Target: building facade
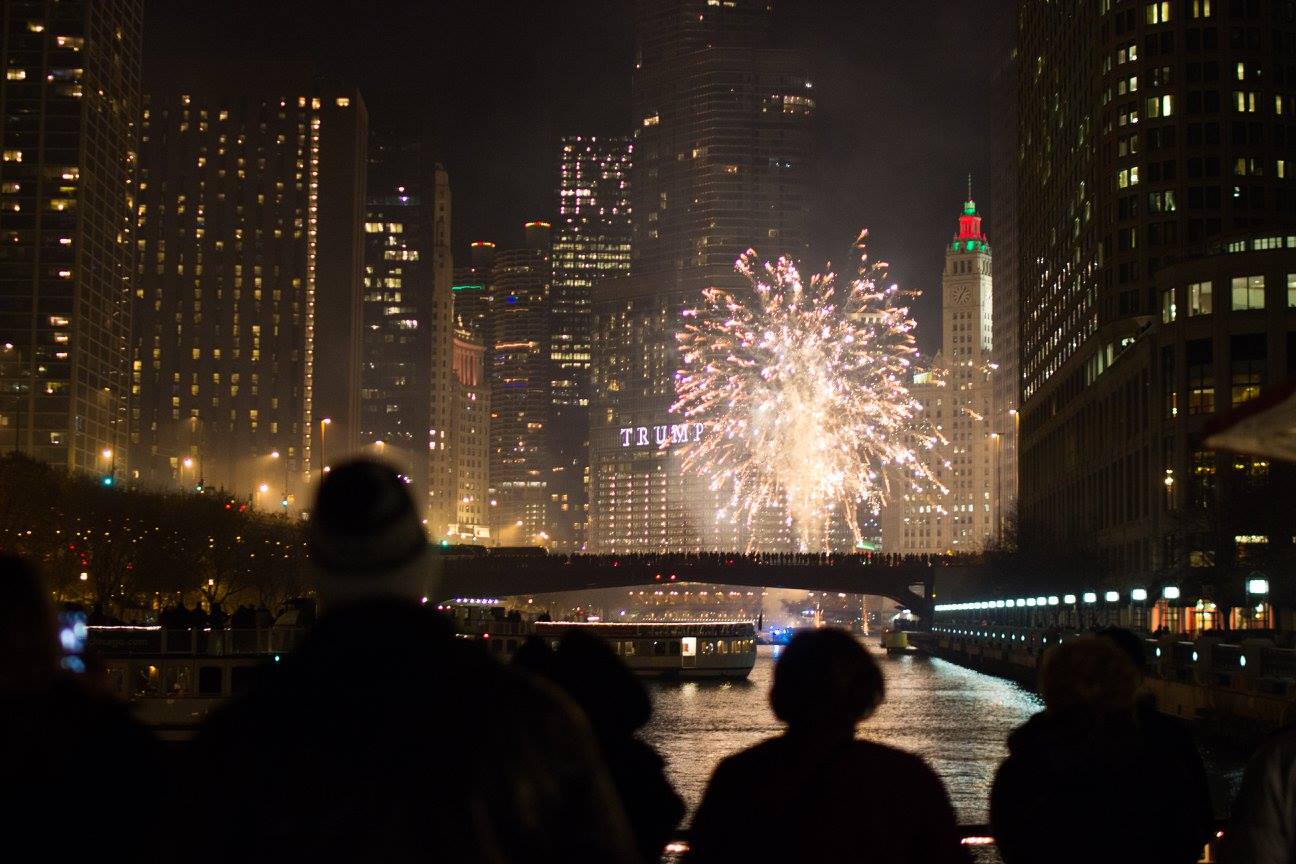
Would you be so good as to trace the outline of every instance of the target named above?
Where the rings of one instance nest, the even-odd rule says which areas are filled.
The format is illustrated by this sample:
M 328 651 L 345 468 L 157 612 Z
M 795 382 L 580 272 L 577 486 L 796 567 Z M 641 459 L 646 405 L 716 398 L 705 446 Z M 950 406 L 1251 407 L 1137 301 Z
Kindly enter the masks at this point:
M 489 469 L 490 457 L 490 388 L 485 376 L 485 347 L 483 342 L 470 331 L 460 327 L 455 330 L 453 345 L 453 363 L 455 383 L 455 412 L 452 419 L 452 438 L 454 449 L 456 485 L 456 522 L 446 531 L 449 537 L 460 542 L 486 545 L 490 543 Z
M 943 441 L 931 455 L 937 481 L 946 490 L 920 494 L 909 492 L 892 497 L 883 508 L 883 551 L 904 554 L 939 554 L 982 551 L 996 538 L 1000 505 L 998 498 L 1003 444 L 994 413 L 995 371 L 993 364 L 994 311 L 991 251 L 973 200 L 967 200 L 959 218 L 959 231 L 947 247 L 942 282 L 942 347 L 930 369 L 916 374 L 910 393 L 923 405 L 923 413 Z
M 678 449 L 622 443 L 629 429 L 631 443 L 671 423 L 675 373 L 680 367 L 676 339 L 682 312 L 698 303 L 705 287 L 738 285 L 733 262 L 750 246 L 769 257 L 803 257 L 808 247 L 808 197 L 812 179 L 813 86 L 796 51 L 775 46 L 771 6 L 750 0 L 715 5 L 699 0 L 638 4 L 636 23 L 636 65 L 632 84 L 634 156 L 631 172 L 631 276 L 610 282 L 595 296 L 592 347 L 589 548 L 593 551 L 643 551 L 746 547 L 738 526 L 717 524 L 715 501 L 704 480 L 683 475 Z
M 491 336 L 487 372 L 490 384 L 490 449 L 489 476 L 492 537 L 501 545 L 549 545 L 554 533 L 555 506 L 551 498 L 556 462 L 552 436 L 552 407 L 550 361 L 550 300 L 552 273 L 549 222 L 527 222 L 525 248 L 500 250 L 495 255 L 489 283 Z
M 1296 210 L 1289 155 L 1296 140 L 1291 87 L 1296 83 L 1296 15 L 1281 3 L 1048 3 L 1025 0 L 1018 7 L 1018 285 L 1021 296 L 1022 403 L 1018 539 L 1090 562 L 1113 587 L 1175 583 L 1187 601 L 1233 608 L 1245 576 L 1241 546 L 1290 547 L 1289 535 L 1239 524 L 1211 549 L 1184 510 L 1189 501 L 1222 500 L 1225 473 L 1276 477 L 1274 467 L 1209 452 L 1203 445 L 1203 424 L 1264 391 L 1287 372 L 1292 324 L 1284 283 Z M 1242 542 L 1264 535 L 1266 544 Z
M 109 483 L 128 473 L 131 304 L 135 264 L 134 201 L 141 105 L 140 74 L 143 3 L 138 0 L 80 0 L 76 2 L 6 2 L 3 8 L 3 60 L 6 75 L 0 82 L 3 149 L 0 171 L 0 437 L 6 451 L 18 451 L 67 470 L 98 473 Z
M 993 427 L 1000 440 L 995 496 L 999 504 L 999 519 L 996 529 L 996 540 L 1001 544 L 1011 542 L 1017 519 L 1018 471 L 1018 442 L 1020 422 L 1021 388 L 1019 337 L 1019 306 L 1017 233 L 1018 223 L 1017 173 L 1018 167 L 1016 49 L 1012 37 L 1000 41 L 1012 45 L 995 70 L 992 88 L 992 109 L 996 116 L 991 135 L 991 193 L 990 234 L 995 240 L 996 253 L 993 257 L 993 335 L 991 355 L 994 367 Z M 1015 31 L 1015 20 L 1002 16 L 1009 30 Z
M 588 513 L 590 361 L 593 296 L 610 280 L 627 276 L 630 263 L 630 219 L 629 176 L 633 147 L 630 137 L 571 136 L 563 139 L 560 154 L 553 256 L 552 327 L 550 352 L 555 454 L 561 473 L 555 480 L 559 497 L 558 528 L 565 545 L 577 550 L 586 544 Z
M 352 448 L 358 427 L 359 358 L 364 153 L 367 122 L 363 105 L 354 89 L 283 97 L 165 93 L 149 96 L 143 116 L 137 214 L 138 269 L 136 279 L 132 436 L 140 480 L 160 485 L 220 486 L 267 509 L 288 508 L 303 497 L 313 476 Z
M 415 144 L 387 142 L 372 146 L 369 159 L 368 196 L 364 225 L 365 235 L 360 438 L 360 446 L 398 467 L 414 484 L 416 495 L 426 497 L 429 481 L 431 412 L 434 401 L 434 324 L 436 288 L 433 268 L 434 177 L 422 166 L 421 149 Z

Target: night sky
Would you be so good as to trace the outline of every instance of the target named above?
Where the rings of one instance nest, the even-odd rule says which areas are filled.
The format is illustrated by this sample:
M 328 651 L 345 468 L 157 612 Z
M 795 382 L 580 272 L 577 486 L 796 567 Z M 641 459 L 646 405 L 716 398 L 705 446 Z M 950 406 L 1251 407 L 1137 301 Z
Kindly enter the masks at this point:
M 564 134 L 614 134 L 629 131 L 632 52 L 631 0 L 555 0 L 543 3 L 494 0 L 391 0 L 381 3 L 322 3 L 317 0 L 147 0 L 145 27 L 145 87 L 198 58 L 236 70 L 250 61 L 308 62 L 332 77 L 359 86 L 368 107 L 373 132 L 418 137 L 451 174 L 456 254 L 464 255 L 470 239 L 492 239 L 505 246 L 520 242 L 522 221 L 552 216 L 557 138 Z M 785 0 L 778 8 L 781 34 L 807 56 L 819 106 L 819 189 L 815 230 L 816 258 L 838 257 L 861 226 L 871 228 L 873 254 L 891 262 L 900 285 L 928 292 L 915 309 L 923 349 L 931 351 L 940 335 L 937 298 L 944 244 L 952 235 L 970 171 L 979 208 L 988 214 L 992 71 L 1003 50 L 991 41 L 999 16 L 1012 15 L 1007 0 L 955 4 L 944 0 Z

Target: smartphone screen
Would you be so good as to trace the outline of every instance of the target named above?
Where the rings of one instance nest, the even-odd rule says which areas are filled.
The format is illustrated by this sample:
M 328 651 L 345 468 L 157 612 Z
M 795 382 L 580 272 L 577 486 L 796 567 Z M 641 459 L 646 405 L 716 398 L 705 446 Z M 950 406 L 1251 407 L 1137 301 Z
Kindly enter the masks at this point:
M 86 667 L 83 656 L 88 632 L 85 613 L 81 611 L 65 611 L 59 613 L 60 641 L 63 652 L 61 666 L 75 673 L 83 673 Z

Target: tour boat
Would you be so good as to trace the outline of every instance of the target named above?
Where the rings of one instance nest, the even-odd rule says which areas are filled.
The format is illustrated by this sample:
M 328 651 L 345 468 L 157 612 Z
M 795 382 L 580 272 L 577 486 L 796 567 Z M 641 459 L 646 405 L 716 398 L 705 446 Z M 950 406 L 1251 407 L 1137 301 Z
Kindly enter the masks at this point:
M 293 648 L 305 632 L 303 628 L 276 627 L 244 630 L 198 629 L 170 630 L 157 626 L 99 626 L 89 628 L 88 646 L 102 665 L 108 690 L 130 704 L 139 720 L 149 726 L 164 740 L 180 741 L 192 737 L 209 711 L 231 696 L 243 691 L 251 683 L 257 668 L 268 662 L 276 662 Z
M 746 679 L 756 660 L 756 631 L 751 621 L 622 623 L 616 622 L 554 622 L 485 617 L 479 614 L 462 614 L 481 610 L 452 610 L 458 632 L 462 637 L 483 640 L 491 654 L 507 661 L 529 636 L 538 636 L 556 647 L 564 633 L 577 631 L 586 632 L 604 639 L 634 673 L 649 677 Z

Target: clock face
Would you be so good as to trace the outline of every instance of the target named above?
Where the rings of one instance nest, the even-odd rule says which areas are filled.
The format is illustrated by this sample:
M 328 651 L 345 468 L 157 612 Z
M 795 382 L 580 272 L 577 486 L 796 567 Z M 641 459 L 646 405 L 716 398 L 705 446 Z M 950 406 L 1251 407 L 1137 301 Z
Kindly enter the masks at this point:
M 968 287 L 962 286 L 954 290 L 952 299 L 953 303 L 962 305 L 968 302 L 970 294 Z

